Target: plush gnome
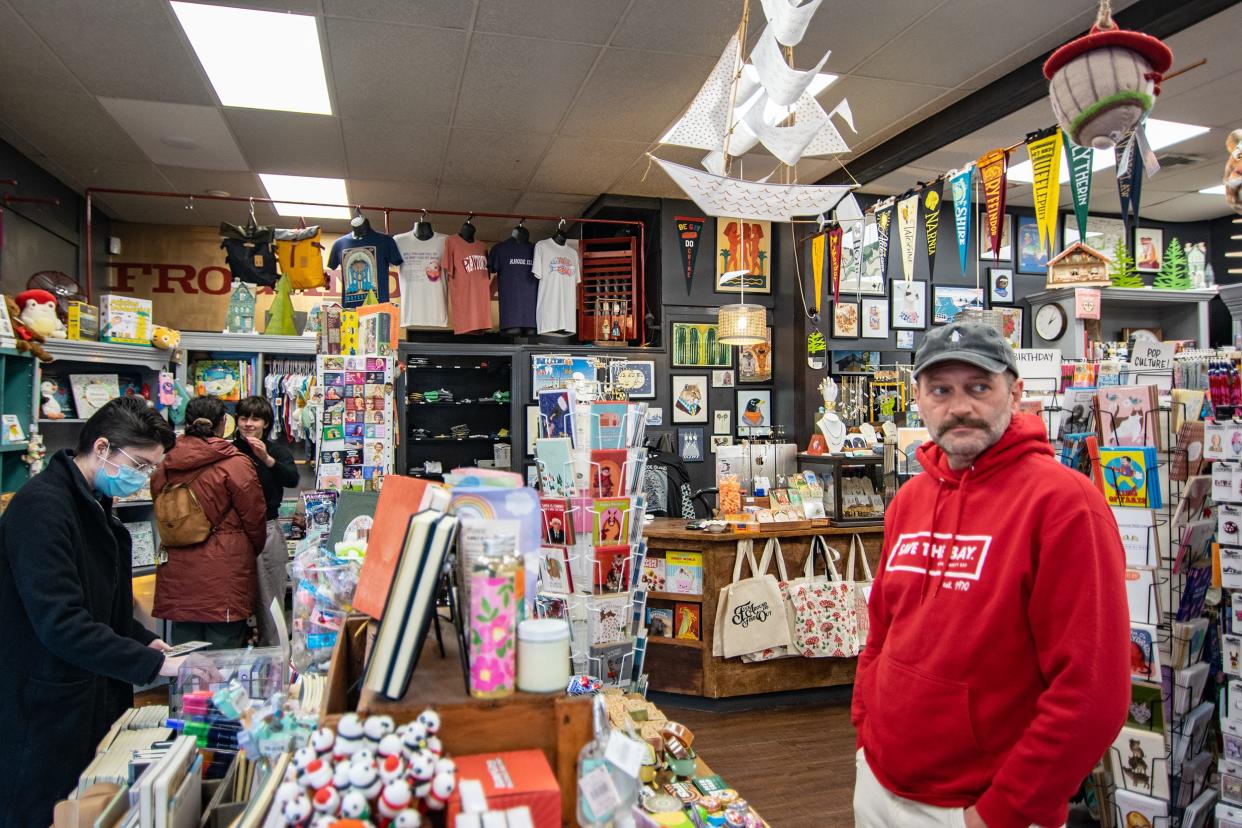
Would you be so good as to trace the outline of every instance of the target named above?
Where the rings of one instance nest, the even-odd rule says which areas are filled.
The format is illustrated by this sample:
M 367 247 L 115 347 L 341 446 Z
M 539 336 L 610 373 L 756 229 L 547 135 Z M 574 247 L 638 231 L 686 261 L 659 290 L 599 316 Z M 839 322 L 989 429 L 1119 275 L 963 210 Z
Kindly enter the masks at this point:
M 16 301 L 20 311 L 20 319 L 34 332 L 46 338 L 67 338 L 67 330 L 57 314 L 57 299 L 47 290 L 33 289 L 17 294 Z

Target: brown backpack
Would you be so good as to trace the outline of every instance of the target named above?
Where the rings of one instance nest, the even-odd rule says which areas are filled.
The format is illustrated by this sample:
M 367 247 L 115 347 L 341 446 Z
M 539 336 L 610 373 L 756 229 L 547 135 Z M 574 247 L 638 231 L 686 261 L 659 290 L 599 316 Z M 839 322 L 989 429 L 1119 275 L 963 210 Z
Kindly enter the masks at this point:
M 161 545 L 168 547 L 180 547 L 197 545 L 207 540 L 214 529 L 190 485 L 198 476 L 185 483 L 166 484 L 154 499 L 154 509 Z

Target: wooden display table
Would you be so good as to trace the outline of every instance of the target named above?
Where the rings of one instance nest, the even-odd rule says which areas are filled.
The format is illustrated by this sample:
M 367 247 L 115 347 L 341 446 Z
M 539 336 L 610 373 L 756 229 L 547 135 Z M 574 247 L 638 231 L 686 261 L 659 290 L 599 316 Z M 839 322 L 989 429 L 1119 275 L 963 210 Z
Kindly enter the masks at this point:
M 725 659 L 712 656 L 711 648 L 719 591 L 731 582 L 738 540 L 754 539 L 757 560 L 768 537 L 779 537 L 789 577 L 800 577 L 813 536 L 821 536 L 847 560 L 850 539 L 855 533 L 861 537 L 873 572 L 877 569 L 883 546 L 883 526 L 835 527 L 718 534 L 685 530 L 685 520 L 658 518 L 645 526 L 644 535 L 648 543 L 648 556 L 662 557 L 668 551 L 700 552 L 703 556 L 703 594 L 697 596 L 655 591 L 648 593 L 648 606 L 672 606 L 674 602 L 701 603 L 699 641 L 650 636 L 645 664 L 651 690 L 713 698 L 719 698 L 853 684 L 856 658 L 792 658 L 749 664 L 739 658 Z

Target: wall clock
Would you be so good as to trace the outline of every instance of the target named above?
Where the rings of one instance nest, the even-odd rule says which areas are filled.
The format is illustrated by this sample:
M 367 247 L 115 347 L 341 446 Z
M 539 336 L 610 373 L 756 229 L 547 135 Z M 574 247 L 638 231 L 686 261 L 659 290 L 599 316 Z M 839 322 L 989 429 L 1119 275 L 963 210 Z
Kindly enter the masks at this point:
M 1040 307 L 1036 312 L 1034 323 L 1035 332 L 1045 341 L 1055 341 L 1060 339 L 1065 332 L 1068 320 L 1066 312 L 1060 304 L 1048 303 Z

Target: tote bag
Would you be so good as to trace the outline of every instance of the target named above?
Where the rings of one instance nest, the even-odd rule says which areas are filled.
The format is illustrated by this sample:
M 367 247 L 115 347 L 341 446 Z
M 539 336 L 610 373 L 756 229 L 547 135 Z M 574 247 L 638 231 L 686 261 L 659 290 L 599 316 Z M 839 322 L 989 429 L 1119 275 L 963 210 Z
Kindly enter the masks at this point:
M 774 537 L 768 539 L 759 563 L 759 570 L 764 573 L 768 572 L 772 557 L 776 559 L 778 584 L 781 594 L 787 620 L 790 630 L 790 641 L 793 642 L 793 628 L 794 616 L 788 590 L 791 582 L 788 576 L 779 539 Z M 799 652 L 791 646 L 780 646 L 766 649 L 741 656 L 743 663 L 753 663 L 800 656 Z
M 858 644 L 860 649 L 865 647 L 869 628 L 869 613 L 868 604 L 873 581 L 873 577 L 862 539 L 860 535 L 856 534 L 852 536 L 846 576 L 853 582 L 854 603 L 857 620 Z M 854 565 L 856 555 L 860 562 L 865 579 L 861 580 L 854 580 L 855 570 Z
M 738 543 L 732 583 L 722 588 L 719 595 L 713 639 L 713 655 L 730 658 L 790 644 L 790 635 L 783 600 L 777 580 L 773 575 L 761 572 L 754 559 L 752 540 L 743 540 Z M 749 561 L 752 577 L 742 579 L 742 566 L 744 561 Z
M 854 584 L 842 580 L 830 555 L 824 555 L 829 576 L 827 580 L 816 580 L 814 574 L 815 555 L 810 554 L 804 569 L 805 577 L 791 585 L 790 594 L 796 617 L 795 646 L 804 657 L 853 657 L 859 653 L 858 626 Z

